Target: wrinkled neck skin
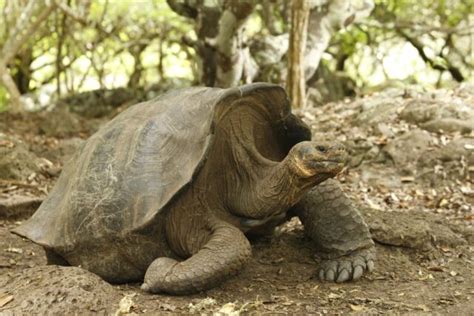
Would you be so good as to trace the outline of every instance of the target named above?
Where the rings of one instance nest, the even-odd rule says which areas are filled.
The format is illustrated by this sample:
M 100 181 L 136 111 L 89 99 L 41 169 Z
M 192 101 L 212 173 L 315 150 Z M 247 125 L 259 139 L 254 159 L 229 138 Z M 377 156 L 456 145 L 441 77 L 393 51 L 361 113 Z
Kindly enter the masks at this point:
M 305 193 L 315 185 L 325 180 L 329 177 L 327 174 L 322 174 L 309 178 L 303 178 L 296 173 L 288 156 L 282 162 L 275 162 L 268 160 L 260 159 L 259 167 L 262 171 L 258 173 L 259 177 L 253 178 L 243 190 L 240 197 L 233 201 L 233 208 L 231 212 L 240 217 L 255 219 L 262 219 L 277 216 L 284 213 L 301 199 Z M 248 170 L 252 167 L 241 164 L 236 170 Z
M 287 153 L 281 146 L 281 140 L 272 128 L 269 122 L 260 112 L 249 107 L 236 111 L 224 121 L 225 127 L 221 131 L 216 142 L 217 150 L 227 155 L 225 157 L 221 156 L 216 164 L 221 166 L 221 173 L 225 170 L 230 171 L 224 175 L 224 181 L 227 211 L 237 217 L 253 219 L 263 219 L 283 214 L 292 206 L 297 203 L 310 188 L 328 178 L 328 175 L 321 175 L 310 178 L 303 178 L 298 175 L 289 157 L 285 157 Z

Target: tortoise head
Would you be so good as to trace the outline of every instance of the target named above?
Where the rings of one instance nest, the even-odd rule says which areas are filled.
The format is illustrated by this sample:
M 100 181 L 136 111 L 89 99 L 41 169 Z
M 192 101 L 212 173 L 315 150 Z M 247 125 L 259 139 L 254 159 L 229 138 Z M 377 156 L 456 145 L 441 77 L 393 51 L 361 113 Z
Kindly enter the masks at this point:
M 288 155 L 291 170 L 292 170 L 302 178 L 323 178 L 325 179 L 333 177 L 342 170 L 346 162 L 348 156 L 344 146 L 338 143 L 331 143 L 308 141 L 304 141 L 293 146 Z

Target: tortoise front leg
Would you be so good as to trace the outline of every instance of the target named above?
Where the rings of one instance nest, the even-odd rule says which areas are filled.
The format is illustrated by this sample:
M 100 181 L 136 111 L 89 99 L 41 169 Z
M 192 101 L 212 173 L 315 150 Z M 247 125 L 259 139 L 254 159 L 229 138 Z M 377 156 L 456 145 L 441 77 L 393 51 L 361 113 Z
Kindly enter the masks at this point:
M 358 211 L 353 205 L 349 198 L 345 195 L 337 181 L 333 179 L 329 179 L 311 189 L 290 211 L 298 216 L 304 225 L 305 233 L 314 241 L 317 248 L 322 254 L 324 260 L 319 268 L 318 275 L 321 280 L 341 282 L 359 279 L 364 271 L 373 271 L 375 255 L 375 248 L 367 225 Z
M 224 222 L 218 222 L 213 228 L 210 238 L 206 244 L 196 253 L 186 260 L 179 262 L 173 259 L 164 257 L 155 259 L 148 268 L 145 275 L 142 289 L 153 293 L 164 292 L 172 294 L 187 294 L 202 291 L 214 287 L 231 276 L 237 274 L 250 257 L 251 253 L 251 247 L 249 242 L 240 230 L 233 226 Z

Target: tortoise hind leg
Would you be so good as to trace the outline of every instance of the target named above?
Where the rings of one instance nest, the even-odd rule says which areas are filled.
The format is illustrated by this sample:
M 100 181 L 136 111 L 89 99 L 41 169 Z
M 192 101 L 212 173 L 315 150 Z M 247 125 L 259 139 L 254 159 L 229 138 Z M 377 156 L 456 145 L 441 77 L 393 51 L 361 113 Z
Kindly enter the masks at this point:
M 50 265 L 54 265 L 69 266 L 70 264 L 61 256 L 52 250 L 50 249 L 45 249 L 44 248 L 47 259 L 47 264 Z
M 359 279 L 364 271 L 370 271 L 374 268 L 375 248 L 368 227 L 359 212 L 353 205 L 349 198 L 345 195 L 337 181 L 333 179 L 329 179 L 311 189 L 290 211 L 298 216 L 304 225 L 305 232 L 313 241 L 324 259 L 318 271 L 319 279 L 324 280 L 341 282 Z
M 196 253 L 187 259 L 181 262 L 165 257 L 155 259 L 147 269 L 142 287 L 143 290 L 155 293 L 162 292 L 173 294 L 187 294 L 202 291 L 208 289 L 217 285 L 229 277 L 237 273 L 249 258 L 251 254 L 251 248 L 248 241 L 242 232 L 235 227 L 224 222 L 219 222 L 213 227 L 210 238 L 204 246 Z

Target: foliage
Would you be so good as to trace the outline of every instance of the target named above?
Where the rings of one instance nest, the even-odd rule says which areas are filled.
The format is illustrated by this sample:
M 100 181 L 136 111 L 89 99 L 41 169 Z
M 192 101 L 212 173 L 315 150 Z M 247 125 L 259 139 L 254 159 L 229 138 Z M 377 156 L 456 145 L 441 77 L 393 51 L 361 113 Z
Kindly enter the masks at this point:
M 54 11 L 8 64 L 9 71 L 20 93 L 39 93 L 38 88 L 57 97 L 86 90 L 127 86 L 133 89 L 158 83 L 162 84 L 178 78 L 199 83 L 199 55 L 195 46 L 188 44 L 198 39 L 199 21 L 194 21 L 174 13 L 165 0 L 120 0 L 54 0 L 71 10 L 66 10 L 60 5 Z M 356 82 L 358 87 L 364 90 L 396 81 L 442 86 L 473 79 L 474 57 L 473 51 L 474 15 L 474 2 L 467 0 L 375 0 L 376 5 L 371 17 L 360 23 L 354 24 L 334 36 L 322 62 L 329 72 L 342 74 Z M 255 57 L 253 48 L 266 47 L 257 43 L 271 36 L 281 36 L 289 31 L 289 6 L 286 0 L 273 0 L 266 2 L 258 2 L 249 19 L 245 29 L 244 47 L 249 47 Z M 0 49 L 4 46 L 29 0 L 0 0 Z M 286 55 L 282 54 L 280 61 L 260 68 L 257 80 L 272 80 L 281 83 L 286 77 Z M 224 3 L 219 1 L 182 0 L 177 2 L 201 6 L 202 10 Z M 6 91 L 0 88 L 0 108 L 6 101 Z
M 7 92 L 4 87 L 0 85 L 0 112 L 2 112 L 6 110 L 7 108 L 7 100 L 8 102 Z
M 126 85 L 145 85 L 170 76 L 191 78 L 190 63 L 193 53 L 182 46 L 180 37 L 190 31 L 191 27 L 169 9 L 165 1 L 91 1 L 90 4 L 80 0 L 70 3 L 72 9 L 77 12 L 76 16 L 70 16 L 60 10 L 56 10 L 53 14 L 23 49 L 10 67 L 12 74 L 19 83 L 21 76 L 29 76 L 28 84 L 21 92 L 26 93 L 44 85 L 53 84 L 57 86 L 58 94 L 100 88 L 110 88 Z M 3 37 L 9 31 L 6 23 L 2 33 Z M 26 61 L 26 69 L 20 65 Z M 134 81 L 130 81 L 134 75 Z
M 371 17 L 362 23 L 357 24 L 338 34 L 333 39 L 333 44 L 329 50 L 330 55 L 329 59 L 336 69 L 336 64 L 345 63 L 345 70 L 353 79 L 357 80 L 359 86 L 365 88 L 377 85 L 385 85 L 396 80 L 401 80 L 406 82 L 440 86 L 452 84 L 453 81 L 461 82 L 467 80 L 473 80 L 472 73 L 474 67 L 473 42 L 474 26 L 471 22 L 474 16 L 474 2 L 463 0 L 430 0 L 426 1 L 406 0 L 377 0 L 376 5 Z

